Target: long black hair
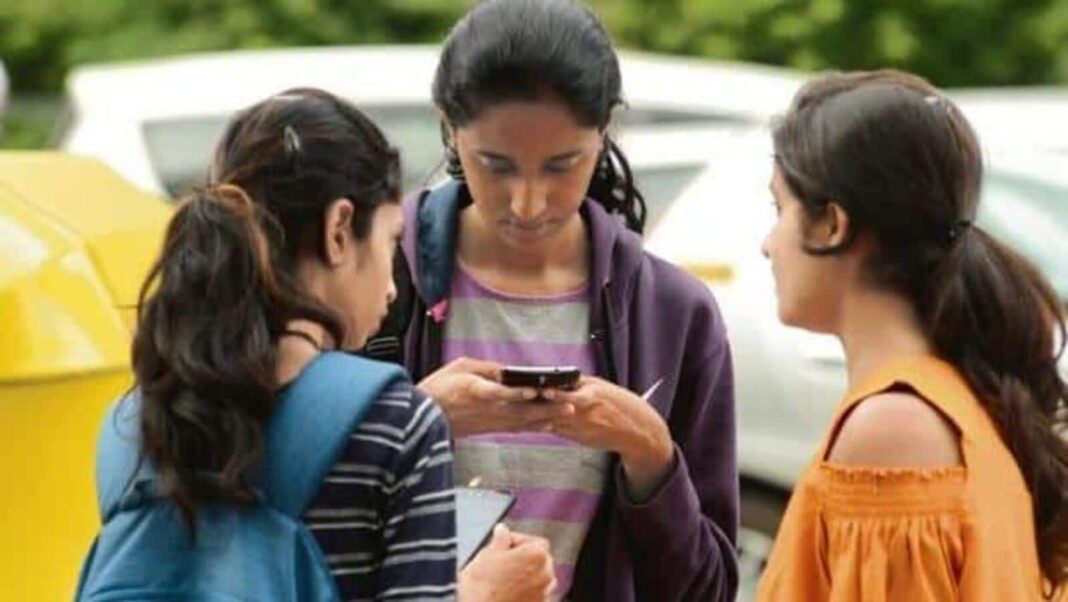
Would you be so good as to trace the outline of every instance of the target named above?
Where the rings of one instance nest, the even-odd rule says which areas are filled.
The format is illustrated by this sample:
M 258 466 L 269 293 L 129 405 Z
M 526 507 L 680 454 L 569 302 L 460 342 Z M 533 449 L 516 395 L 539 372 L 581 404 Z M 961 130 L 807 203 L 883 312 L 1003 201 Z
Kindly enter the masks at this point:
M 507 100 L 540 98 L 546 90 L 566 104 L 582 125 L 605 130 L 605 145 L 587 195 L 602 204 L 609 212 L 621 215 L 630 229 L 642 233 L 647 213 L 644 199 L 636 187 L 629 163 L 621 149 L 606 132 L 614 109 L 623 103 L 621 74 L 618 59 L 606 30 L 596 15 L 581 3 L 573 0 L 489 0 L 478 5 L 457 23 L 445 41 L 433 83 L 433 100 L 453 127 L 463 127 L 489 106 Z M 443 138 L 446 148 L 447 170 L 453 177 L 462 178 L 462 167 L 443 126 Z
M 320 90 L 298 89 L 275 96 L 244 111 L 230 123 L 218 145 L 210 185 L 182 200 L 166 231 L 163 248 L 141 290 L 137 325 L 132 348 L 132 363 L 141 398 L 141 458 L 152 463 L 163 494 L 174 502 L 192 533 L 196 509 L 208 500 L 247 505 L 255 499 L 248 478 L 264 452 L 264 426 L 274 407 L 276 344 L 290 319 L 307 319 L 321 324 L 338 341 L 344 340 L 344 325 L 335 312 L 301 290 L 294 275 L 296 255 L 314 256 L 324 252 L 322 220 L 331 202 L 346 197 L 358 207 L 352 228 L 358 240 L 368 236 L 375 207 L 399 200 L 399 158 L 377 127 L 357 109 Z
M 1063 586 L 1068 574 L 1068 446 L 1063 438 L 1068 389 L 1056 366 L 1064 347 L 1065 331 L 1062 303 L 1043 275 L 1030 263 L 975 224 L 983 171 L 979 141 L 960 111 L 935 88 L 919 77 L 892 70 L 832 75 L 810 83 L 798 93 L 786 117 L 773 129 L 775 156 L 788 187 L 801 202 L 809 219 L 824 215 L 833 200 L 849 215 L 852 229 L 841 247 L 808 250 L 831 255 L 852 244 L 860 234 L 870 234 L 877 244 L 866 268 L 875 283 L 903 294 L 911 303 L 935 352 L 960 370 L 997 426 L 1031 492 L 1039 558 L 1044 575 L 1055 588 Z

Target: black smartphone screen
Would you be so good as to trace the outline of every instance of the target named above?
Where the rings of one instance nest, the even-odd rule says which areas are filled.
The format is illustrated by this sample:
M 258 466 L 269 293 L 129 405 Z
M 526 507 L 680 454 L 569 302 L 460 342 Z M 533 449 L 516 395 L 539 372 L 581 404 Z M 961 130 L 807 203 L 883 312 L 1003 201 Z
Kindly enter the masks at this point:
M 571 389 L 578 385 L 581 373 L 578 368 L 571 366 L 506 366 L 502 371 L 502 385 L 513 387 L 527 387 L 541 389 L 549 388 L 560 389 Z

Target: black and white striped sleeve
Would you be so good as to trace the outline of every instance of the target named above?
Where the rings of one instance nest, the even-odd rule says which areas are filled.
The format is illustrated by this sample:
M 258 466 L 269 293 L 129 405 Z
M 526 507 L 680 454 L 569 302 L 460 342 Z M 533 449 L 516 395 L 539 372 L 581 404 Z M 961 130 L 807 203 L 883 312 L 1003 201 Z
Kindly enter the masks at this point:
M 406 383 L 388 388 L 369 410 L 363 422 L 351 436 L 346 448 L 303 517 L 323 550 L 344 600 L 428 601 L 455 600 L 456 573 L 455 509 L 452 491 L 452 459 L 449 429 L 440 408 L 429 398 Z

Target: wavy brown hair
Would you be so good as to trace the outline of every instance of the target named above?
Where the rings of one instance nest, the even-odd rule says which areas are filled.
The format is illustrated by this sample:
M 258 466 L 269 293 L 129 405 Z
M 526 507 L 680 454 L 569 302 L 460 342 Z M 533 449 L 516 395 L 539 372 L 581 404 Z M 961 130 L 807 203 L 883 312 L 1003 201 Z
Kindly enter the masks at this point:
M 274 407 L 276 344 L 290 319 L 307 319 L 323 325 L 337 341 L 344 340 L 342 321 L 332 310 L 302 291 L 293 273 L 297 255 L 314 256 L 324 253 L 322 221 L 329 206 L 339 198 L 349 198 L 357 207 L 352 229 L 359 240 L 368 236 L 375 209 L 382 203 L 399 201 L 399 158 L 377 127 L 357 109 L 320 90 L 300 89 L 282 93 L 241 112 L 230 123 L 217 147 L 211 185 L 181 201 L 167 228 L 161 252 L 140 292 L 137 326 L 132 347 L 132 363 L 140 396 L 141 460 L 151 462 L 162 494 L 174 502 L 192 533 L 197 508 L 208 501 L 246 505 L 253 502 L 252 474 L 263 455 L 266 423 Z
M 1061 589 L 1068 577 L 1068 446 L 1063 438 L 1068 389 L 1056 366 L 1065 342 L 1064 306 L 1051 286 L 1033 265 L 974 223 L 979 203 L 983 167 L 978 139 L 960 111 L 927 81 L 907 73 L 883 71 L 828 75 L 803 87 L 773 133 L 776 161 L 787 184 L 811 219 L 823 216 L 832 200 L 846 210 L 853 228 L 842 245 L 828 249 L 807 249 L 814 254 L 833 254 L 852 244 L 863 233 L 877 242 L 866 269 L 875 282 L 908 297 L 936 353 L 960 370 L 999 429 L 1031 492 L 1040 566 L 1051 587 Z

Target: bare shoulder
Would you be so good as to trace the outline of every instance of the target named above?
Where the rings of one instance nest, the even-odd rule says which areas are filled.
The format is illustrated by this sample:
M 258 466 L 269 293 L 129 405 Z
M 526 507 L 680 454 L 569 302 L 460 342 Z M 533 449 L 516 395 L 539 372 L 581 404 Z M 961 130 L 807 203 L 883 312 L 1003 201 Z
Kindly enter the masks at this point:
M 867 398 L 856 406 L 842 425 L 828 457 L 829 461 L 838 464 L 890 468 L 929 468 L 960 465 L 962 461 L 959 431 L 949 419 L 926 400 L 914 394 L 905 392 L 886 392 Z

